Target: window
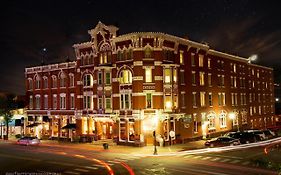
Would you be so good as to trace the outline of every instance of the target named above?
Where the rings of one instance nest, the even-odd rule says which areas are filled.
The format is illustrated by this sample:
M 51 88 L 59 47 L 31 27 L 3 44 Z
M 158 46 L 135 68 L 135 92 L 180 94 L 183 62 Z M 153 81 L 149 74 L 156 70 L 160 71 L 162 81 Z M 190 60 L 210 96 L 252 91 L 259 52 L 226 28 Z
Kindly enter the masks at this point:
M 193 92 L 192 95 L 192 103 L 193 107 L 196 107 L 197 106 L 196 97 L 196 92 Z
M 254 115 L 253 114 L 253 110 L 251 106 L 249 109 L 250 116 Z
M 252 93 L 250 93 L 249 96 L 249 103 L 252 103 Z
M 151 93 L 147 93 L 146 96 L 146 108 L 152 108 L 152 94 Z
M 33 80 L 32 79 L 28 79 L 28 90 L 32 90 L 33 88 Z
M 88 92 L 86 92 L 83 97 L 83 105 L 84 109 L 93 109 L 93 96 L 89 94 L 86 93 Z
M 43 77 L 43 85 L 44 89 L 47 89 L 48 87 L 48 78 L 47 77 Z
M 186 103 L 185 105 L 185 93 L 181 93 L 181 106 L 184 107 L 185 107 Z
M 171 69 L 170 68 L 166 68 L 164 69 L 165 83 L 170 83 L 171 81 Z
M 105 105 L 106 109 L 111 109 L 112 108 L 111 105 L 111 98 L 107 98 L 105 99 L 106 103 Z
M 218 93 L 218 102 L 219 106 L 225 106 L 225 93 Z
M 204 57 L 204 55 L 199 54 L 199 58 L 198 56 L 199 60 L 199 67 L 203 67 Z
M 165 110 L 169 110 L 168 111 L 172 110 L 173 105 L 172 100 L 172 99 L 171 95 L 166 95 L 164 100 L 165 104 L 164 102 L 165 106 Z
M 236 73 L 236 64 L 233 64 L 233 72 Z
M 200 76 L 200 85 L 203 86 L 204 84 L 204 72 L 200 72 L 199 74 Z
M 262 113 L 262 109 L 260 105 L 258 109 L 259 111 L 259 115 L 263 114 Z
M 209 93 L 208 96 L 209 106 L 213 106 L 212 95 L 212 93 Z
M 212 59 L 208 58 L 208 68 L 211 69 L 211 60 Z
M 150 67 L 146 67 L 145 70 L 145 82 L 149 83 L 152 82 L 152 68 Z
M 72 92 L 70 95 L 70 109 L 74 109 L 75 107 L 75 96 Z
M 52 76 L 52 88 L 56 88 L 57 86 L 57 80 L 56 76 Z
M 33 97 L 32 94 L 29 98 L 29 109 L 33 109 Z
M 36 90 L 37 89 L 40 89 L 40 80 L 38 76 L 37 75 L 35 82 L 36 87 L 35 85 Z
M 193 129 L 194 133 L 198 133 L 198 123 L 196 114 L 193 114 Z
M 180 64 L 183 65 L 184 65 L 184 58 L 183 51 L 180 51 Z
M 179 76 L 180 80 L 181 85 L 184 85 L 185 83 L 185 79 L 184 70 L 181 70 L 180 73 L 180 78 Z
M 105 75 L 105 81 L 106 85 L 110 85 L 111 83 L 111 73 L 110 72 L 106 72 Z
M 98 109 L 102 109 L 103 107 L 103 101 L 102 97 L 99 97 L 98 100 Z
M 205 106 L 206 102 L 205 104 L 205 92 L 200 92 L 200 102 L 201 106 Z
M 44 109 L 48 109 L 48 95 L 44 95 Z
M 193 67 L 196 66 L 195 61 L 195 54 L 193 53 L 191 53 L 191 64 Z
M 145 53 L 144 57 L 145 55 L 145 58 L 152 58 L 151 54 L 152 52 L 152 50 L 151 49 L 147 47 L 144 52 Z
M 209 73 L 208 76 L 208 84 L 211 88 L 212 84 L 212 74 Z
M 192 71 L 192 78 L 191 76 L 192 81 L 192 85 L 196 85 L 196 75 L 195 71 Z
M 127 59 L 133 59 L 133 49 L 129 49 L 129 51 L 127 53 Z
M 69 76 L 69 84 L 70 82 L 69 86 L 71 87 L 74 87 L 74 76 L 75 75 L 71 74 Z
M 177 82 L 177 69 L 175 67 L 173 70 L 173 82 Z
M 57 95 L 55 94 L 53 94 L 53 109 L 57 109 Z
M 93 84 L 93 78 L 91 74 L 86 74 L 85 76 L 84 74 L 83 80 L 83 84 L 85 87 L 90 86 L 94 85 Z
M 98 72 L 98 85 L 101 85 L 102 83 L 102 72 Z
M 218 75 L 218 86 L 223 87 L 224 87 L 224 75 Z
M 127 70 L 122 70 L 120 74 L 119 80 L 120 84 L 131 84 L 132 82 L 132 75 L 131 71 Z
M 123 93 L 125 94 L 121 94 L 120 103 L 121 109 L 131 109 L 131 99 L 132 95 L 127 93 Z
M 40 99 L 40 95 L 36 95 L 35 98 L 36 109 L 40 109 L 41 107 Z
M 123 60 L 123 56 L 121 51 L 119 50 L 117 53 L 117 60 L 119 61 Z
M 66 109 L 66 94 L 60 94 L 60 109 Z
M 219 118 L 220 128 L 226 128 L 227 124 L 226 126 L 226 114 L 227 113 L 223 112 L 219 115 Z
M 215 114 L 212 113 L 208 115 L 207 118 L 209 124 L 208 125 L 208 129 L 211 130 L 215 129 Z
M 241 111 L 241 116 L 242 124 L 247 124 L 247 111 L 245 109 Z
M 61 73 L 59 79 L 60 77 L 60 87 L 66 87 L 66 75 L 63 73 Z

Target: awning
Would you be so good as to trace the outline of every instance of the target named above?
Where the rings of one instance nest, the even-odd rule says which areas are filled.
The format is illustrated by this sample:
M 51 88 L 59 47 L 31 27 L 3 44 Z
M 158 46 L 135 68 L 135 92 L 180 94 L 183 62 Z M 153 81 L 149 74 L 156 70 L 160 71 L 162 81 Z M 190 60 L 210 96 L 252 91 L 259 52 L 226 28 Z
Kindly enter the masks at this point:
M 61 128 L 64 129 L 76 129 L 76 124 L 71 123 L 69 124 L 68 124 Z
M 34 123 L 26 126 L 27 127 L 35 127 L 41 124 L 39 123 Z

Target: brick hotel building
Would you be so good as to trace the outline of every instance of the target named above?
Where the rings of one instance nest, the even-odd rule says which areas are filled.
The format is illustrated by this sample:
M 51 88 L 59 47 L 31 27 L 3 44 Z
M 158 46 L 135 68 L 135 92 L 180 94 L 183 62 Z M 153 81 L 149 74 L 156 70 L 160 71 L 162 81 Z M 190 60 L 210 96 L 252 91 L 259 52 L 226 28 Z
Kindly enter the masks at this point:
M 208 45 L 191 41 L 186 39 L 158 32 L 143 32 L 133 33 L 117 36 L 117 26 L 107 26 L 99 22 L 95 28 L 88 31 L 91 37 L 91 41 L 73 45 L 76 56 L 76 61 L 25 68 L 26 86 L 26 94 L 29 99 L 28 120 L 28 133 L 42 137 L 73 138 L 81 136 L 94 136 L 98 139 L 110 139 L 114 138 L 121 144 L 144 144 L 153 142 L 153 133 L 155 129 L 157 137 L 161 136 L 166 141 L 172 140 L 181 141 L 213 135 L 231 130 L 240 130 L 254 128 L 264 128 L 274 125 L 278 118 L 274 118 L 274 102 L 273 69 L 254 64 L 248 59 L 224 53 L 211 49 Z

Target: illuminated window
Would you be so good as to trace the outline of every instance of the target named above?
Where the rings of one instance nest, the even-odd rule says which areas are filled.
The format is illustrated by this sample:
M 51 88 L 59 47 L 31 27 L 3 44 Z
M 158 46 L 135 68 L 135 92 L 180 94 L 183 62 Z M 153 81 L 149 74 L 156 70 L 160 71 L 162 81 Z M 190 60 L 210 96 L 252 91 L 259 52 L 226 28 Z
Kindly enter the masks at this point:
M 83 97 L 83 105 L 84 109 L 93 109 L 93 96 L 86 93 Z
M 98 109 L 102 109 L 103 107 L 103 101 L 102 97 L 99 97 L 98 100 Z
M 151 93 L 147 93 L 146 96 L 146 108 L 152 108 L 152 94 Z
M 111 109 L 111 98 L 106 98 L 105 100 L 106 104 L 105 105 L 106 109 Z
M 220 128 L 225 128 L 227 126 L 226 123 L 226 113 L 222 111 L 220 115 L 219 116 L 219 120 Z
M 212 86 L 212 74 L 208 73 L 208 86 Z
M 83 81 L 83 85 L 86 86 L 92 86 L 93 84 L 93 78 L 91 74 L 86 74 L 85 76 L 84 74 Z
M 32 94 L 29 98 L 29 109 L 33 109 L 33 97 Z
M 196 92 L 193 92 L 192 95 L 192 103 L 193 107 L 196 107 L 197 105 L 197 101 L 196 103 L 197 99 L 196 101 L 197 96 L 196 98 Z
M 106 85 L 110 85 L 111 83 L 111 73 L 110 72 L 106 72 L 105 75 L 105 81 Z
M 145 82 L 150 83 L 148 82 L 152 82 L 152 68 L 150 67 L 146 67 L 145 70 Z
M 132 98 L 132 95 L 128 93 L 123 93 L 125 94 L 121 94 L 120 97 L 120 105 L 121 109 L 131 109 L 132 103 L 131 105 L 132 100 L 131 102 Z
M 199 57 L 199 67 L 203 67 L 204 63 L 203 65 L 204 60 L 204 56 L 200 54 L 199 55 L 198 59 Z
M 120 84 L 131 84 L 132 82 L 132 75 L 131 71 L 127 70 L 122 70 L 120 74 L 119 80 Z
M 184 64 L 184 60 L 183 51 L 180 51 L 180 64 L 183 65 Z
M 253 110 L 251 106 L 249 109 L 250 116 L 254 115 L 253 114 Z
M 171 95 L 166 95 L 164 100 L 165 110 L 170 110 L 168 111 L 172 110 L 173 104 Z
M 201 106 L 205 106 L 206 102 L 205 104 L 205 92 L 200 92 L 200 102 Z
M 219 106 L 224 106 L 225 104 L 225 93 L 218 93 L 218 102 Z M 231 93 L 231 95 L 232 95 L 232 94 Z
M 204 75 L 205 73 L 204 72 L 201 72 L 199 73 L 200 77 L 200 85 L 203 86 L 204 84 Z
M 241 115 L 242 124 L 247 124 L 247 112 L 244 108 L 244 110 L 242 110 Z
M 236 64 L 233 64 L 233 72 L 236 73 Z
M 170 68 L 166 68 L 164 69 L 165 83 L 171 83 L 171 69 Z
M 211 130 L 215 129 L 215 114 L 212 113 L 207 116 L 208 124 L 208 129 Z
M 210 70 L 211 66 L 211 60 L 212 59 L 208 58 L 208 67 Z
M 193 129 L 194 133 L 198 133 L 198 123 L 196 114 L 193 114 Z
M 177 82 L 177 69 L 175 67 L 173 70 L 173 82 Z

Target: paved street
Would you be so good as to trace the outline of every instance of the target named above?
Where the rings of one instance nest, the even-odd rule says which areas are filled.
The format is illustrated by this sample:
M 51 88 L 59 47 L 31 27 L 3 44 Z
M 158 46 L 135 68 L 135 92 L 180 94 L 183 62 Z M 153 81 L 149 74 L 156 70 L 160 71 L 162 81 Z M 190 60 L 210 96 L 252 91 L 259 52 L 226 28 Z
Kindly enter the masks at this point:
M 11 142 L 0 142 L 0 171 L 2 175 L 8 172 L 51 172 L 65 174 L 107 174 L 124 175 L 128 174 L 145 175 L 160 175 L 199 174 L 222 175 L 249 174 L 277 174 L 277 172 L 262 169 L 254 167 L 252 159 L 259 156 L 264 156 L 263 147 L 251 148 L 247 149 L 223 152 L 196 154 L 182 154 L 166 156 L 161 156 L 161 148 L 158 157 L 151 154 L 141 154 L 141 151 L 152 151 L 153 147 L 139 148 L 130 148 L 115 146 L 117 147 L 108 150 L 104 150 L 100 147 L 87 144 L 57 144 L 43 143 L 39 146 L 21 146 Z M 169 148 L 166 148 L 166 152 L 169 152 Z M 172 150 L 176 150 L 174 147 Z

